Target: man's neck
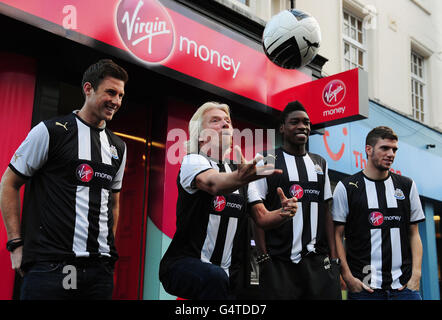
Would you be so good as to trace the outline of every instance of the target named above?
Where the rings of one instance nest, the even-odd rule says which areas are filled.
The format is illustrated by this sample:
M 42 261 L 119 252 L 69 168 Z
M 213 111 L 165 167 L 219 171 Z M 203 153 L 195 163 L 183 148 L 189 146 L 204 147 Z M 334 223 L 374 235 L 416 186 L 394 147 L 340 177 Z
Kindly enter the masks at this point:
M 296 145 L 284 142 L 282 148 L 288 153 L 297 156 L 304 156 L 306 153 L 306 145 L 304 144 L 300 145 Z
M 101 129 L 105 127 L 105 121 L 103 120 L 99 120 L 90 113 L 87 110 L 85 106 L 83 106 L 79 112 L 77 114 L 78 118 L 79 117 L 85 122 L 91 126 L 94 127 Z
M 367 165 L 367 166 L 363 171 L 364 175 L 373 180 L 383 180 L 389 177 L 389 171 L 387 170 L 380 170 L 376 168 L 369 165 Z

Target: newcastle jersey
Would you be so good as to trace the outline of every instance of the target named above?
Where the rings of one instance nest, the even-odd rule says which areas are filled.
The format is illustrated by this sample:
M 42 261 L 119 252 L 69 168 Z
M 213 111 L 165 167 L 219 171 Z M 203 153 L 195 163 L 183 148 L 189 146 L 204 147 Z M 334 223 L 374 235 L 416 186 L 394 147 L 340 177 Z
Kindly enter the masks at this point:
M 369 280 L 371 288 L 380 289 L 398 289 L 407 283 L 411 276 L 412 268 L 412 260 L 409 235 L 409 224 L 421 222 L 425 219 L 416 185 L 411 179 L 392 173 L 384 180 L 372 180 L 365 176 L 362 171 L 339 182 L 336 187 L 333 197 L 333 220 L 337 223 L 345 224 L 345 241 L 347 261 L 353 276 L 361 280 Z
M 25 245 L 23 255 L 23 264 L 34 261 L 69 259 L 77 257 L 92 257 L 105 256 L 117 259 L 113 235 L 112 192 L 117 192 L 121 189 L 126 157 L 126 147 L 123 141 L 106 128 L 98 129 L 88 125 L 74 113 L 65 116 L 41 122 L 30 131 L 27 137 L 14 154 L 9 166 L 14 172 L 24 178 L 30 178 L 29 200 L 26 204 L 23 223 Z
M 285 152 L 281 147 L 275 150 L 275 169 L 283 169 L 283 174 L 268 177 L 253 182 L 249 185 L 255 187 L 249 189 L 248 194 L 251 204 L 263 202 L 268 211 L 272 211 L 281 208 L 281 202 L 276 190 L 280 186 L 288 198 L 295 196 L 298 200 L 298 209 L 293 219 L 274 229 L 266 230 L 265 234 L 267 250 L 272 257 L 295 263 L 299 263 L 303 256 L 311 252 L 327 254 L 329 250 L 325 230 L 325 211 L 326 201 L 332 198 L 327 163 L 321 156 L 311 153 L 301 156 L 295 156 Z
M 192 257 L 197 258 L 206 263 L 211 263 L 219 266 L 230 276 L 239 266 L 246 245 L 247 223 L 245 192 L 245 186 L 228 195 L 214 196 L 204 191 L 197 189 L 195 183 L 195 177 L 199 174 L 211 169 L 221 172 L 231 172 L 235 170 L 235 166 L 224 163 L 220 164 L 202 155 L 196 154 L 188 154 L 183 159 L 177 180 L 178 196 L 176 211 L 176 231 L 171 243 L 161 262 L 160 276 L 166 272 L 168 266 L 179 258 L 186 257 Z

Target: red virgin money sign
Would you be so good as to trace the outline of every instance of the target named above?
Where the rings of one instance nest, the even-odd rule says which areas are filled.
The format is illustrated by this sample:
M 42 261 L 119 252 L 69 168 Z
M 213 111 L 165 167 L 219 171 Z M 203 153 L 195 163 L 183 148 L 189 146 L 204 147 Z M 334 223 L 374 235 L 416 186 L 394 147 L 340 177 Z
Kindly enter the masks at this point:
M 173 22 L 164 7 L 155 1 L 140 1 L 122 0 L 117 7 L 116 22 L 118 32 L 126 48 L 135 56 L 143 61 L 150 63 L 160 63 L 167 59 L 172 53 L 175 39 Z
M 321 127 L 332 125 L 368 117 L 368 90 L 367 86 L 368 80 L 367 72 L 358 69 L 354 69 L 348 71 L 290 88 L 275 95 L 281 101 L 287 102 L 297 100 L 303 104 L 308 112 L 312 124 Z

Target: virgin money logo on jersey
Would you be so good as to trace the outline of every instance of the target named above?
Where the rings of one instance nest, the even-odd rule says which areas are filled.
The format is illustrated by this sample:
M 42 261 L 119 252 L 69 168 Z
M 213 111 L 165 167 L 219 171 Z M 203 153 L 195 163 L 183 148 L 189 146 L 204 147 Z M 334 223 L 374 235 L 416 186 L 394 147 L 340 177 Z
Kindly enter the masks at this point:
M 213 206 L 214 204 L 214 210 L 218 212 L 219 212 L 223 211 L 226 205 L 226 200 L 224 196 L 217 196 L 214 200 Z
M 122 40 L 129 51 L 138 58 L 149 63 L 160 63 L 169 57 L 173 50 L 175 40 L 173 23 L 166 10 L 157 0 L 121 0 L 118 6 L 116 17 L 116 23 L 119 34 Z
M 76 175 L 79 180 L 83 182 L 90 182 L 92 179 L 94 175 L 94 172 L 92 168 L 87 164 L 82 164 L 78 166 L 76 170 Z
M 343 81 L 335 79 L 335 80 L 330 81 L 324 88 L 322 94 L 323 101 L 327 106 L 332 107 L 336 106 L 341 103 L 344 99 L 346 95 L 346 87 Z
M 370 224 L 376 227 L 382 225 L 384 221 L 384 217 L 382 213 L 378 212 L 371 212 L 369 216 L 369 220 Z
M 296 197 L 297 199 L 301 199 L 303 197 L 304 193 L 304 191 L 302 187 L 296 184 L 291 186 L 289 191 L 292 197 Z

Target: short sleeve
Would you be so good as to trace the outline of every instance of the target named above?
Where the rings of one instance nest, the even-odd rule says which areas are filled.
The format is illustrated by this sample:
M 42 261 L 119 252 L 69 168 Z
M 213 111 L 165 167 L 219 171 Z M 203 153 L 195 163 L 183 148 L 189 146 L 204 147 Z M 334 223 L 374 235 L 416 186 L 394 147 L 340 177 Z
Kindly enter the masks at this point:
M 197 190 L 194 181 L 197 175 L 201 173 L 210 169 L 213 169 L 208 159 L 201 155 L 197 154 L 189 154 L 184 156 L 181 166 L 179 176 L 179 180 L 181 185 L 185 191 L 193 195 Z
M 122 160 L 120 164 L 119 170 L 118 170 L 112 183 L 112 191 L 114 192 L 118 192 L 121 190 L 122 186 L 123 177 L 126 163 L 127 153 L 127 147 L 125 144 L 125 149 L 123 155 Z
M 261 178 L 261 179 L 253 181 L 249 183 L 248 192 L 248 203 L 254 204 L 255 203 L 261 202 L 266 199 L 266 197 L 268 190 L 267 179 L 265 178 Z M 262 166 L 264 165 L 264 161 L 260 160 L 257 164 L 257 166 Z
M 46 126 L 42 121 L 37 125 L 31 129 L 26 138 L 15 152 L 10 162 L 9 167 L 17 174 L 18 174 L 24 178 L 29 178 L 44 165 L 48 158 L 49 142 L 49 133 Z
M 425 216 L 422 208 L 418 191 L 415 183 L 413 180 L 412 185 L 410 192 L 410 222 L 413 223 L 417 223 L 422 221 L 425 220 Z
M 325 176 L 324 193 L 324 200 L 328 200 L 332 198 L 332 195 L 330 181 L 328 173 L 328 163 L 326 162 Z
M 347 196 L 347 192 L 346 189 L 341 181 L 339 181 L 334 191 L 333 196 L 332 214 L 334 222 L 338 222 L 345 223 L 349 212 Z

